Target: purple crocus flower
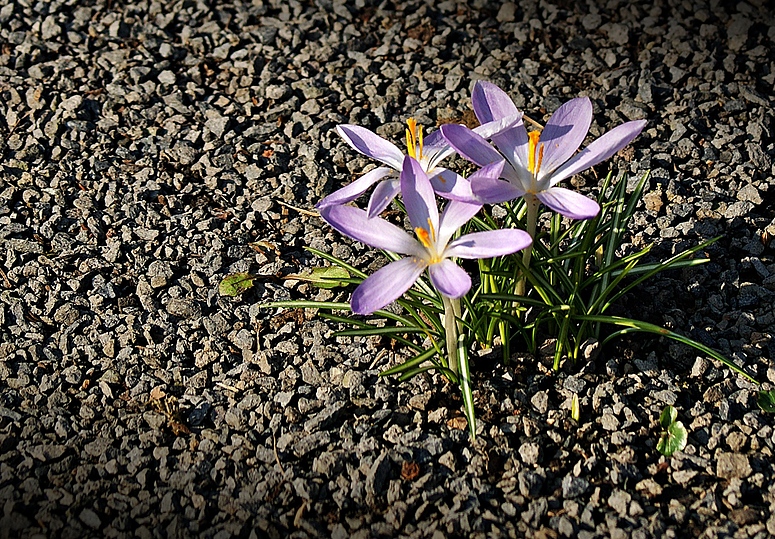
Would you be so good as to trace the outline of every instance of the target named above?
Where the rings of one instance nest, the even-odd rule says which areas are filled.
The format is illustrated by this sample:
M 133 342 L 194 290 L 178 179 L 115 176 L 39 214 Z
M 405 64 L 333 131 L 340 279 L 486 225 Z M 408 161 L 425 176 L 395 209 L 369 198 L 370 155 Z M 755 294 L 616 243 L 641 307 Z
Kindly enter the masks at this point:
M 576 152 L 586 136 L 592 121 L 592 103 L 586 96 L 567 101 L 555 111 L 542 131 L 528 133 L 522 119 L 512 128 L 495 135 L 491 138 L 500 153 L 487 143 L 485 139 L 463 126 L 449 124 L 441 127 L 442 134 L 461 156 L 481 166 L 491 164 L 505 157 L 507 161 L 501 177 L 508 181 L 498 179 L 481 181 L 471 185 L 476 198 L 483 203 L 495 203 L 531 195 L 553 210 L 572 219 L 586 219 L 594 217 L 600 210 L 597 202 L 571 190 L 556 186 L 559 182 L 601 162 L 616 153 L 634 139 L 646 125 L 645 120 L 627 122 L 612 129 L 594 141 L 577 155 Z M 489 122 L 518 113 L 517 108 L 507 94 L 492 83 L 478 81 L 473 89 L 472 102 L 475 113 L 480 122 Z
M 399 192 L 401 187 L 399 176 L 402 169 L 405 155 L 397 146 L 365 128 L 354 125 L 345 124 L 337 126 L 337 132 L 353 149 L 386 165 L 373 169 L 348 185 L 327 196 L 315 206 L 319 210 L 334 205 L 341 205 L 356 199 L 373 185 L 378 183 L 371 196 L 367 209 L 369 217 L 374 217 L 382 212 Z M 472 201 L 473 197 L 469 182 L 454 172 L 439 166 L 440 162 L 455 152 L 437 130 L 424 139 L 422 129 L 412 117 L 407 122 L 406 138 L 407 155 L 417 160 L 426 174 L 430 177 L 431 183 L 436 193 L 443 197 L 451 200 Z M 521 118 L 521 114 L 508 116 L 476 128 L 476 132 L 482 137 L 487 138 L 514 125 Z
M 510 254 L 529 246 L 532 240 L 528 234 L 520 230 L 508 229 L 471 233 L 450 241 L 457 230 L 481 209 L 482 205 L 454 200 L 449 202 L 440 216 L 438 211 L 430 179 L 419 162 L 408 155 L 403 161 L 400 184 L 403 201 L 416 238 L 393 224 L 379 217 L 370 218 L 366 211 L 351 206 L 331 205 L 319 210 L 324 220 L 339 232 L 367 245 L 408 256 L 388 264 L 363 281 L 354 291 L 351 301 L 351 309 L 358 314 L 370 314 L 397 299 L 410 288 L 427 268 L 433 286 L 446 297 L 456 299 L 467 293 L 471 286 L 470 276 L 450 258 L 456 257 L 468 259 L 487 258 Z M 476 174 L 481 178 L 495 179 L 502 173 L 503 161 L 482 168 Z

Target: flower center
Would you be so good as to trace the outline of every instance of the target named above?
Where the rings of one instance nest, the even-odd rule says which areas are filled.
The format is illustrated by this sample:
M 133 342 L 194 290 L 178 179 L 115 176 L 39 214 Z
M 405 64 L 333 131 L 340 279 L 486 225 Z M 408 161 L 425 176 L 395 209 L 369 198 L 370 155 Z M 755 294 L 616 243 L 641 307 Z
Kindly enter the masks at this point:
M 406 134 L 407 154 L 419 161 L 422 159 L 423 139 L 422 126 L 418 127 L 415 119 L 410 117 L 407 121 L 408 128 L 406 130 Z
M 429 217 L 428 220 L 428 228 L 419 227 L 415 227 L 414 231 L 421 244 L 427 249 L 430 256 L 428 263 L 432 264 L 440 262 L 441 258 L 436 251 L 436 233 Z

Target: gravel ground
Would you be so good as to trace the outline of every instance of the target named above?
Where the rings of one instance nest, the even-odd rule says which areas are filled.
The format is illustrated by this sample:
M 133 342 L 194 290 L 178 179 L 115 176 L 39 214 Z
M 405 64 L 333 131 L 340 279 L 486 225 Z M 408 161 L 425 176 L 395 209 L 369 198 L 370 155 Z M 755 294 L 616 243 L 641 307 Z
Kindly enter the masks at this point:
M 633 231 L 634 245 L 656 242 L 660 257 L 722 233 L 702 268 L 662 276 L 628 300 L 637 316 L 685 332 L 727 354 L 772 389 L 775 265 L 769 239 L 775 235 L 773 202 L 775 25 L 766 2 L 680 2 L 572 1 L 506 3 L 462 2 L 279 2 L 4 0 L 0 15 L 0 537 L 434 537 L 768 537 L 775 534 L 775 420 L 755 406 L 755 386 L 684 348 L 647 337 L 621 342 L 584 367 L 551 374 L 540 359 L 523 358 L 506 368 L 484 357 L 473 365 L 479 437 L 469 442 L 458 392 L 433 374 L 403 384 L 377 376 L 404 352 L 379 339 L 351 340 L 331 336 L 337 328 L 309 312 L 260 310 L 259 303 L 287 298 L 348 299 L 348 291 L 323 291 L 283 277 L 320 263 L 302 249 L 309 244 L 371 270 L 382 261 L 328 229 L 309 210 L 321 198 L 373 165 L 342 143 L 333 128 L 339 123 L 362 124 L 399 143 L 409 114 L 427 126 L 470 118 L 470 87 L 482 78 L 504 87 L 530 116 L 543 120 L 566 99 L 587 94 L 595 104 L 594 136 L 626 120 L 646 118 L 649 125 L 634 143 L 608 163 L 634 177 L 651 169 L 650 185 Z M 658 415 L 666 403 L 675 405 L 690 434 L 686 449 L 667 460 L 655 451 Z M 234 300 L 217 294 L 221 278 L 236 271 L 259 275 L 254 288 Z M 580 395 L 581 421 L 569 420 L 569 398 Z M 575 183 L 595 189 L 595 173 L 585 173 Z

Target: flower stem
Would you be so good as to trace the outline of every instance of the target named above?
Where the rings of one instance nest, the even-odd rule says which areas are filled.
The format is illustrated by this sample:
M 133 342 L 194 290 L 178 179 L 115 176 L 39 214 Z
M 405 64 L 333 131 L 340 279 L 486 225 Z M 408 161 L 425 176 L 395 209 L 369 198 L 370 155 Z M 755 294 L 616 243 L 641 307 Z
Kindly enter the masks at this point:
M 448 368 L 458 377 L 460 373 L 460 363 L 458 355 L 458 350 L 459 320 L 461 316 L 461 307 L 459 299 L 452 299 L 442 295 L 444 310 L 444 321 L 446 346 L 448 357 Z
M 539 201 L 535 195 L 527 194 L 524 197 L 527 205 L 526 226 L 527 232 L 534 242 L 537 223 Z M 528 272 L 531 259 L 533 250 L 532 245 L 523 250 L 523 264 Z M 524 296 L 526 287 L 526 276 L 522 275 L 516 285 L 516 295 Z

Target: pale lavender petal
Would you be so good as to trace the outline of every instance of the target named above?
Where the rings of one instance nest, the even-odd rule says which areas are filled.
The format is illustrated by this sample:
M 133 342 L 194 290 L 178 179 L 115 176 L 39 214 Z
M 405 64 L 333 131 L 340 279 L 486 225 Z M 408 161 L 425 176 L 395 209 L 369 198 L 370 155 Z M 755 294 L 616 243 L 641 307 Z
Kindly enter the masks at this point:
M 463 157 L 480 166 L 484 166 L 504 159 L 487 141 L 475 132 L 460 124 L 446 124 L 441 126 L 440 131 L 454 149 Z
M 471 219 L 482 208 L 481 204 L 468 203 L 457 201 L 451 201 L 445 208 L 440 218 L 438 237 L 438 244 L 442 250 L 457 230 Z
M 484 178 L 478 181 L 472 182 L 472 191 L 477 201 L 483 204 L 495 204 L 518 198 L 524 195 L 526 191 L 512 182 L 495 179 Z
M 318 210 L 333 205 L 341 205 L 356 199 L 375 183 L 379 181 L 387 175 L 396 172 L 392 169 L 387 167 L 378 167 L 368 172 L 349 184 L 322 199 L 316 206 Z
M 544 174 L 550 173 L 560 166 L 572 156 L 580 146 L 587 134 L 591 124 L 593 111 L 591 101 L 586 96 L 570 100 L 559 107 L 549 119 L 540 136 L 539 143 L 544 145 L 543 156 L 540 171 Z
M 514 229 L 500 229 L 491 231 L 478 232 L 465 235 L 451 242 L 443 255 L 449 257 L 456 257 L 468 259 L 488 258 L 512 254 L 529 246 L 532 242 L 530 235 L 525 231 Z
M 475 83 L 472 93 L 472 103 L 474 111 L 479 122 L 483 124 L 521 113 L 520 113 L 508 94 L 494 84 L 489 82 L 480 80 Z
M 404 155 L 398 147 L 367 129 L 356 125 L 343 124 L 336 127 L 340 136 L 352 147 L 357 151 L 367 156 L 376 159 L 400 172 Z
M 379 215 L 390 203 L 401 190 L 399 178 L 391 178 L 377 185 L 370 198 L 367 210 L 368 217 L 373 218 Z
M 351 238 L 370 246 L 398 253 L 419 256 L 425 256 L 426 250 L 411 236 L 405 231 L 381 218 L 369 218 L 366 211 L 350 206 L 335 205 L 324 208 L 320 211 L 321 216 L 328 224 L 341 233 Z
M 401 177 L 401 194 L 408 215 L 413 228 L 422 228 L 432 235 L 433 231 L 429 227 L 434 230 L 438 230 L 438 223 L 439 215 L 433 188 L 427 175 L 418 161 L 411 157 L 407 156 L 404 161 Z
M 552 174 L 551 185 L 554 185 L 560 181 L 599 163 L 613 155 L 632 141 L 642 130 L 646 126 L 647 120 L 637 120 L 622 124 L 610 130 L 597 139 Z
M 455 149 L 451 147 L 447 140 L 443 138 L 441 130 L 437 130 L 426 138 L 423 150 L 423 154 L 427 160 L 428 164 L 426 170 L 430 172 L 434 170 L 442 160 L 455 153 Z M 488 139 L 512 128 L 520 122 L 522 117 L 521 113 L 501 119 L 493 121 L 476 127 L 472 130 L 484 138 Z M 432 144 L 427 141 L 432 138 L 434 139 Z
M 440 130 L 436 130 L 424 138 L 423 147 L 423 160 L 427 163 L 426 168 L 426 172 L 435 174 L 437 165 L 442 161 L 456 152 L 453 149 L 442 135 Z
M 445 296 L 454 299 L 461 297 L 467 293 L 471 287 L 471 278 L 463 269 L 453 262 L 445 259 L 428 267 L 432 285 Z
M 437 168 L 434 175 L 430 178 L 431 184 L 435 192 L 440 196 L 447 199 L 474 202 L 474 197 L 471 190 L 470 181 L 450 170 L 442 168 Z
M 388 264 L 363 281 L 353 293 L 351 300 L 351 310 L 357 314 L 366 315 L 384 307 L 404 294 L 414 283 L 428 265 L 424 260 L 412 257 L 408 257 Z
M 522 114 L 520 111 L 519 113 L 485 123 L 474 128 L 473 131 L 486 139 L 490 139 L 495 136 L 514 127 L 522 121 Z
M 599 213 L 600 208 L 597 202 L 585 196 L 573 191 L 564 188 L 556 187 L 552 187 L 547 190 L 537 193 L 537 198 L 543 203 L 551 209 L 571 219 L 589 219 L 594 217 Z
M 514 127 L 498 134 L 492 137 L 492 141 L 512 166 L 517 177 L 528 181 L 532 174 L 527 170 L 528 160 L 529 139 L 524 123 L 521 119 Z

